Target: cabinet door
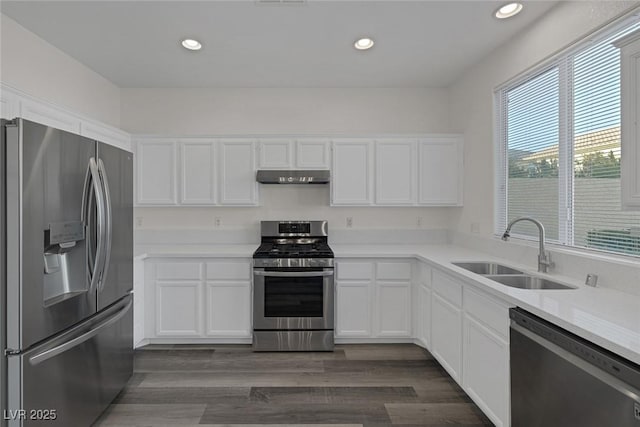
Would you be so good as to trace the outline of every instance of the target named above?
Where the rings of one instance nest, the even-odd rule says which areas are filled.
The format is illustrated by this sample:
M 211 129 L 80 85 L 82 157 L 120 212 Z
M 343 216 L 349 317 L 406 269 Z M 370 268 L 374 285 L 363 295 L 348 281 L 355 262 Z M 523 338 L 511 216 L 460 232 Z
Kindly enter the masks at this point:
M 301 169 L 328 169 L 330 161 L 329 156 L 329 142 L 325 140 L 303 139 L 296 140 L 296 168 Z
M 201 318 L 201 283 L 188 281 L 158 281 L 156 284 L 156 317 L 155 321 L 156 325 L 156 335 L 160 337 L 196 337 L 202 335 Z
M 371 285 L 370 282 L 337 282 L 336 289 L 336 325 L 335 334 L 337 338 L 348 337 L 372 337 L 370 308 L 371 302 L 370 289 Z
M 293 142 L 288 140 L 261 140 L 259 150 L 260 154 L 259 161 L 259 168 L 264 169 L 288 169 L 292 167 L 293 147 Z
M 215 146 L 213 142 L 188 142 L 184 141 L 180 143 L 181 161 L 181 204 L 188 205 L 208 205 L 215 204 L 216 200 L 216 180 L 215 178 L 217 170 L 215 166 Z
M 496 426 L 508 426 L 510 418 L 509 349 L 508 343 L 470 316 L 465 314 L 464 333 L 464 356 L 463 385 L 466 391 Z
M 206 307 L 207 327 L 206 332 L 207 336 L 226 338 L 230 337 L 245 338 L 251 336 L 251 287 L 249 282 L 207 282 L 207 288 Z
M 426 349 L 431 349 L 431 290 L 425 285 L 421 284 L 419 287 L 419 337 Z
M 415 150 L 415 142 L 410 140 L 400 140 L 398 141 L 377 141 L 375 145 L 376 168 L 375 203 L 381 205 L 410 205 L 415 203 L 415 183 L 416 179 L 415 168 L 416 161 Z
M 376 282 L 377 292 L 377 309 L 375 315 L 378 322 L 378 327 L 377 336 L 382 337 L 411 337 L 411 288 L 410 283 L 392 283 Z
M 249 140 L 235 140 L 233 141 L 222 141 L 219 146 L 220 154 L 221 187 L 220 196 L 220 203 L 224 205 L 257 205 L 257 186 L 255 174 L 255 145 L 253 141 Z
M 439 296 L 437 292 L 432 292 L 431 351 L 432 353 L 452 377 L 456 382 L 460 383 L 461 379 L 462 357 L 462 312 L 443 298 Z
M 139 140 L 137 144 L 136 157 L 137 205 L 177 205 L 176 188 L 177 152 L 176 146 L 176 142 L 171 140 Z
M 624 210 L 640 210 L 640 129 L 640 109 L 638 103 L 640 96 L 640 31 L 636 31 L 620 41 L 618 47 L 622 47 L 621 54 L 621 147 L 623 155 L 621 161 L 622 204 Z
M 420 140 L 419 145 L 419 192 L 418 203 L 425 205 L 450 205 L 457 206 L 462 205 L 463 144 L 461 138 L 432 138 Z
M 371 142 L 367 141 L 335 141 L 333 147 L 333 164 L 332 169 L 333 177 L 331 182 L 332 194 L 332 205 L 371 205 Z

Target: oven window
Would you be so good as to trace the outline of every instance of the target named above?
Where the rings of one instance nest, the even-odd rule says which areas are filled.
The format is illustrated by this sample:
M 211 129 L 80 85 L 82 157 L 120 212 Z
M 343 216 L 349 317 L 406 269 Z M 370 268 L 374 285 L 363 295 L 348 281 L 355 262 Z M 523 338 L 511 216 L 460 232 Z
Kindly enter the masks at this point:
M 264 309 L 265 317 L 323 317 L 323 277 L 313 277 L 297 278 L 265 277 Z

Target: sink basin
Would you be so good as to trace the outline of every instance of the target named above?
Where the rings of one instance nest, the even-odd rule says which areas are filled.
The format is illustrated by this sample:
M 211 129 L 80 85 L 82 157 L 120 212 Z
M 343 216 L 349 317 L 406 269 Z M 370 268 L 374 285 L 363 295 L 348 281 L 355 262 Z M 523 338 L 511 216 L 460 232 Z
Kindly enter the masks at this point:
M 529 275 L 488 275 L 485 277 L 507 286 L 516 288 L 541 290 L 548 289 L 576 289 L 576 288 L 543 278 Z
M 457 266 L 477 274 L 486 275 L 511 275 L 522 274 L 523 272 L 500 264 L 491 262 L 454 262 L 453 264 Z

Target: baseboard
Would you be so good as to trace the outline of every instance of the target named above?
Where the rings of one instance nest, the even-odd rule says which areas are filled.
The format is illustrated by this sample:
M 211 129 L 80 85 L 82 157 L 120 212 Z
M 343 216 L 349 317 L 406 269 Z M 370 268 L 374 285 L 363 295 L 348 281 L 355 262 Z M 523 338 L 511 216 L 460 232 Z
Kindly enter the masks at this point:
M 252 338 L 148 338 L 143 340 L 137 345 L 158 344 L 228 344 L 252 344 Z
M 335 338 L 335 343 L 338 344 L 395 344 L 414 343 L 414 338 Z

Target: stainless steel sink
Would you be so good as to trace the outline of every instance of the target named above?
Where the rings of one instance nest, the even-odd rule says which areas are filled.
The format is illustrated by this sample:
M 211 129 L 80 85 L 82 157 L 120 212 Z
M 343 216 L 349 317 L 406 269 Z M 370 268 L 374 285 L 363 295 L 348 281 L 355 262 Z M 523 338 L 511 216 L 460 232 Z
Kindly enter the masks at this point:
M 454 262 L 453 264 L 457 266 L 477 274 L 484 275 L 508 275 L 523 274 L 523 272 L 497 263 L 491 262 Z
M 541 290 L 548 289 L 577 289 L 574 287 L 562 284 L 554 281 L 539 277 L 521 274 L 517 275 L 486 275 L 487 278 L 507 286 L 516 288 Z

